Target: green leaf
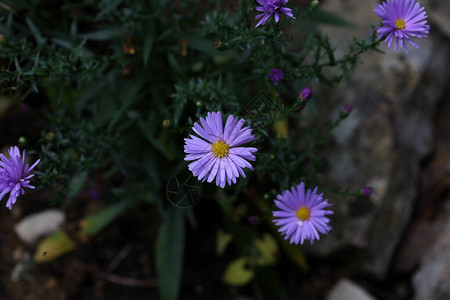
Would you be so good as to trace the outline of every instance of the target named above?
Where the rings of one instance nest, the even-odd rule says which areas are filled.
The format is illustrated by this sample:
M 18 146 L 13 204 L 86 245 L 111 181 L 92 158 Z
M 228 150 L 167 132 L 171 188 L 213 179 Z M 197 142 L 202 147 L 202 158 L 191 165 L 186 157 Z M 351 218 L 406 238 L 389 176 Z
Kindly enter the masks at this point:
M 79 235 L 83 235 L 93 236 L 95 235 L 109 224 L 122 212 L 126 209 L 131 202 L 125 200 L 118 203 L 112 205 L 98 212 L 91 215 L 79 223 L 80 227 Z
M 108 40 L 109 40 L 120 37 L 122 34 L 123 36 L 123 30 L 120 28 L 110 28 L 106 29 L 100 30 L 94 32 L 83 34 L 80 35 L 81 38 L 85 38 L 89 40 L 103 41 Z
M 147 35 L 144 40 L 143 53 L 143 57 L 144 65 L 147 66 L 149 61 L 150 55 L 156 35 L 155 26 L 154 22 L 151 22 L 151 24 L 147 24 L 149 31 L 147 34 Z
M 25 20 L 27 24 L 37 43 L 38 44 L 44 44 L 45 42 L 45 40 L 40 33 L 38 29 L 31 20 L 27 16 Z
M 84 171 L 73 177 L 69 183 L 68 192 L 67 198 L 70 199 L 78 194 L 83 188 L 85 184 L 87 177 L 87 173 L 88 172 Z
M 244 257 L 242 257 L 232 261 L 228 266 L 225 271 L 223 276 L 223 280 L 226 284 L 234 286 L 242 286 L 250 282 L 253 278 L 255 274 L 253 270 L 245 268 L 248 262 Z
M 156 244 L 156 262 L 159 286 L 160 290 L 160 300 L 174 300 L 178 299 L 182 272 L 184 246 L 185 232 L 183 210 L 171 206 L 166 213 L 162 226 L 160 228 Z

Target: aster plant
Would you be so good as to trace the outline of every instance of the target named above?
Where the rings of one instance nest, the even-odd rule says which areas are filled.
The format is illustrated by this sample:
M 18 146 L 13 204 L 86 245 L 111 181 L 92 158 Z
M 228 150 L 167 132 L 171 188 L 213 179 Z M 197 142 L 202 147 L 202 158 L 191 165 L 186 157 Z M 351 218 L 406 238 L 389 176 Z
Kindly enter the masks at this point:
M 37 165 L 40 161 L 39 159 L 30 167 L 24 162 L 26 153 L 24 149 L 22 156 L 20 154 L 19 147 L 15 146 L 9 149 L 9 158 L 7 158 L 2 154 L 0 154 L 0 201 L 8 193 L 10 193 L 6 206 L 12 211 L 13 205 L 17 199 L 17 197 L 25 193 L 24 188 L 34 189 L 35 187 L 30 184 L 30 179 L 35 175 L 30 173 Z
M 299 243 L 303 244 L 304 240 L 309 240 L 312 245 L 315 239 L 319 240 L 319 232 L 326 234 L 332 228 L 328 224 L 331 220 L 326 216 L 334 213 L 325 209 L 331 205 L 327 199 L 323 199 L 323 194 L 317 194 L 317 186 L 312 192 L 309 188 L 305 193 L 305 185 L 302 181 L 297 187 L 292 186 L 290 190 L 286 190 L 276 197 L 275 204 L 280 210 L 274 211 L 273 216 L 275 217 L 274 222 L 279 227 L 279 232 L 285 235 L 285 239 L 292 243 L 298 244 Z
M 277 24 L 279 20 L 279 14 L 281 13 L 293 19 L 295 19 L 290 8 L 285 7 L 283 6 L 287 4 L 288 0 L 256 0 L 262 6 L 258 6 L 254 9 L 262 13 L 257 15 L 255 18 L 256 20 L 261 19 L 255 27 L 265 24 L 272 15 L 273 15 Z
M 414 0 L 389 0 L 377 5 L 374 11 L 379 17 L 383 19 L 382 26 L 376 29 L 378 34 L 378 39 L 385 37 L 385 42 L 388 43 L 388 47 L 389 49 L 394 42 L 394 49 L 396 52 L 399 44 L 401 48 L 404 48 L 406 53 L 409 53 L 405 43 L 405 40 L 418 49 L 420 47 L 411 40 L 410 36 L 421 38 L 423 37 L 427 37 L 430 27 L 427 23 L 427 16 L 424 7 L 421 7 L 419 3 Z
M 231 115 L 228 117 L 224 127 L 221 112 L 209 112 L 205 119 L 200 118 L 200 124 L 194 123 L 193 130 L 202 138 L 192 135 L 185 139 L 184 151 L 186 154 L 185 161 L 195 161 L 190 163 L 188 167 L 199 180 L 211 182 L 216 178 L 216 185 L 224 188 L 226 184 L 236 183 L 236 179 L 241 175 L 246 178 L 243 168 L 253 169 L 252 165 L 246 160 L 255 161 L 255 156 L 252 154 L 258 151 L 253 147 L 239 147 L 242 145 L 256 139 L 249 126 L 243 127 L 245 120 Z

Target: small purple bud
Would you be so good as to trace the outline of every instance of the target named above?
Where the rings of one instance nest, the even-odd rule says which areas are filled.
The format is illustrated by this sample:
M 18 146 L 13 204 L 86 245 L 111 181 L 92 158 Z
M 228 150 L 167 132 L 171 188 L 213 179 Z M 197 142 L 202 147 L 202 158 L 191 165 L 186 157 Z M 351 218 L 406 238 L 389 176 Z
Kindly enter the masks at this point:
M 29 109 L 28 105 L 26 105 L 26 104 L 22 102 L 19 107 L 21 113 L 24 114 L 28 113 Z
M 99 190 L 94 188 L 90 190 L 89 194 L 91 198 L 91 199 L 96 200 L 100 198 L 101 194 Z
M 314 94 L 312 90 L 308 87 L 306 87 L 301 91 L 300 96 L 303 101 L 307 101 L 311 99 L 312 98 Z
M 344 105 L 343 111 L 347 114 L 348 114 L 352 111 L 353 107 L 351 105 L 345 104 L 347 105 Z
M 369 197 L 372 193 L 372 188 L 368 186 L 369 187 L 363 187 L 361 190 L 361 194 L 366 197 Z
M 277 85 L 281 83 L 284 78 L 284 75 L 281 69 L 279 69 L 273 68 L 275 69 L 271 69 L 271 71 L 269 75 L 269 77 L 274 83 L 274 85 Z
M 249 215 L 248 220 L 249 225 L 254 226 L 258 225 L 259 223 L 259 219 L 258 217 L 253 215 L 254 216 L 250 216 Z

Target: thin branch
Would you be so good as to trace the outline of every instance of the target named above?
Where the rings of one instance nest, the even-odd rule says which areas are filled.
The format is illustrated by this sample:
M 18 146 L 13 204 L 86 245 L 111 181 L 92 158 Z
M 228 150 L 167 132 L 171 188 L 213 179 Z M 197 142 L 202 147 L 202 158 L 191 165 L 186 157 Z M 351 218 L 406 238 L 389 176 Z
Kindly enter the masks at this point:
M 1 2 L 0 3 L 0 7 L 2 7 L 7 10 L 11 12 L 18 18 L 21 20 L 22 20 L 21 16 L 13 9 L 9 6 Z

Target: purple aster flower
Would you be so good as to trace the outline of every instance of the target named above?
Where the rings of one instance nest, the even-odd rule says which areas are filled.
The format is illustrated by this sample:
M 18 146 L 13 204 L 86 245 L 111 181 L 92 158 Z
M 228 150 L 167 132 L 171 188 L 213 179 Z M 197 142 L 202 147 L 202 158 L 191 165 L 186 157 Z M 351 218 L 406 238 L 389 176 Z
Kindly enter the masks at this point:
M 323 194 L 317 195 L 317 186 L 312 192 L 309 188 L 305 194 L 305 186 L 303 182 L 296 187 L 292 186 L 291 190 L 286 190 L 276 197 L 275 204 L 280 210 L 273 212 L 273 216 L 279 219 L 274 219 L 274 223 L 280 227 L 279 232 L 285 233 L 285 239 L 290 241 L 290 243 L 303 244 L 304 240 L 309 240 L 312 245 L 315 239 L 319 240 L 319 232 L 326 234 L 332 228 L 328 224 L 330 220 L 327 216 L 334 213 L 324 208 L 331 206 L 327 199 L 323 200 Z
M 9 159 L 2 154 L 0 154 L 0 201 L 9 192 L 10 194 L 6 206 L 11 210 L 19 195 L 24 195 L 24 187 L 34 189 L 35 187 L 30 185 L 30 178 L 34 176 L 34 174 L 28 175 L 33 168 L 40 162 L 39 158 L 30 168 L 27 163 L 24 167 L 25 154 L 25 150 L 24 150 L 21 158 L 19 148 L 16 146 L 9 149 Z
M 279 69 L 273 68 L 269 74 L 269 78 L 274 82 L 274 85 L 277 85 L 281 83 L 284 78 L 284 75 L 281 69 Z
M 258 149 L 251 147 L 239 147 L 239 146 L 256 139 L 249 126 L 242 128 L 245 122 L 244 118 L 240 120 L 232 115 L 228 117 L 224 128 L 223 124 L 222 117 L 220 112 L 209 112 L 205 119 L 200 118 L 201 127 L 198 123 L 194 123 L 193 130 L 202 138 L 192 135 L 185 139 L 186 144 L 184 149 L 186 154 L 185 161 L 194 161 L 187 166 L 199 180 L 210 182 L 216 177 L 216 185 L 224 188 L 227 181 L 230 186 L 232 181 L 234 184 L 239 174 L 246 178 L 242 168 L 254 169 L 247 160 L 255 161 L 255 156 L 253 155 Z
M 270 16 L 274 14 L 275 22 L 279 22 L 279 14 L 280 12 L 294 19 L 295 19 L 290 8 L 283 7 L 283 5 L 287 4 L 288 0 L 256 0 L 262 6 L 257 6 L 255 9 L 258 11 L 263 12 L 255 17 L 256 20 L 262 18 L 255 27 L 255 28 L 260 25 L 264 25 L 270 17 Z
M 396 0 L 390 1 L 388 0 L 380 4 L 379 3 L 374 11 L 383 20 L 382 22 L 383 26 L 376 29 L 380 39 L 386 36 L 385 42 L 388 43 L 388 47 L 389 49 L 394 41 L 394 50 L 397 51 L 398 43 L 405 51 L 408 55 L 408 50 L 404 40 L 406 40 L 412 45 L 418 48 L 420 47 L 411 40 L 410 36 L 419 37 L 417 38 L 427 37 L 430 27 L 427 23 L 427 16 L 423 6 L 422 8 L 419 3 L 414 0 Z

